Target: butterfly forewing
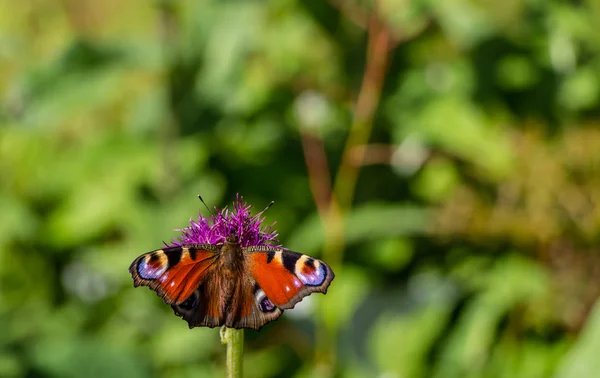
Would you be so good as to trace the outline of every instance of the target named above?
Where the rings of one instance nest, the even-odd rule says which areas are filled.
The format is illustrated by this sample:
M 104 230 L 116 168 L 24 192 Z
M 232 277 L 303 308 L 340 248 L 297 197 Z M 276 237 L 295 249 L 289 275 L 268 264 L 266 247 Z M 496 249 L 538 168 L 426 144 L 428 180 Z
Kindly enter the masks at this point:
M 131 265 L 129 269 L 133 277 L 135 286 L 147 286 L 156 291 L 167 304 L 177 304 L 182 303 L 192 296 L 195 290 L 203 283 L 215 262 L 218 255 L 218 249 L 211 245 L 198 245 L 194 246 L 171 247 L 153 251 L 139 256 Z
M 326 293 L 329 285 L 334 278 L 334 274 L 328 265 L 321 261 L 306 255 L 284 249 L 257 247 L 250 247 L 245 249 L 249 273 L 255 280 L 271 303 L 283 310 L 291 308 L 304 297 L 314 292 Z

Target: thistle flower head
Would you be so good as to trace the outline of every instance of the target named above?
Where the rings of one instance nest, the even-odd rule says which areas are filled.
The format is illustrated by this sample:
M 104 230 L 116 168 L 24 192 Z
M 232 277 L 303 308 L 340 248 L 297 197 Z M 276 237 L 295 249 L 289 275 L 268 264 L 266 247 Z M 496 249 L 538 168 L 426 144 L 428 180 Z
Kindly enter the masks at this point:
M 229 235 L 235 235 L 241 247 L 273 245 L 276 246 L 278 233 L 270 226 L 262 226 L 264 219 L 261 212 L 253 216 L 251 214 L 251 206 L 243 201 L 243 197 L 237 195 L 231 211 L 226 207 L 222 209 L 215 208 L 216 213 L 210 217 L 204 217 L 199 214 L 196 220 L 190 218 L 190 225 L 180 230 L 182 234 L 173 240 L 169 247 L 186 245 L 191 244 L 213 244 L 224 243 Z

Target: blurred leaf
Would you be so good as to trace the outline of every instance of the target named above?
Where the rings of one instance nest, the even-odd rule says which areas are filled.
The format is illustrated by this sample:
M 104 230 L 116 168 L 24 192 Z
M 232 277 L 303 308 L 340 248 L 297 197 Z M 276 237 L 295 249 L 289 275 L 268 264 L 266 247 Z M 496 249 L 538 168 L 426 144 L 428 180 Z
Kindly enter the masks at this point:
M 523 90 L 528 88 L 537 83 L 539 79 L 539 75 L 534 64 L 526 57 L 520 56 L 508 56 L 501 59 L 497 67 L 497 78 L 499 85 L 509 90 Z
M 598 73 L 594 70 L 588 68 L 586 69 L 581 69 L 572 75 L 568 76 L 564 82 L 558 94 L 559 100 L 566 108 L 574 110 L 593 108 L 598 102 L 600 91 L 598 80 Z
M 284 361 L 281 360 L 282 355 L 278 347 L 273 346 L 269 348 L 255 352 L 245 353 L 244 360 L 244 376 L 248 378 L 254 378 L 271 377 L 280 372 L 284 365 Z
M 497 262 L 490 271 L 485 273 L 481 281 L 477 275 L 472 276 L 482 284 L 481 293 L 468 303 L 462 313 L 458 323 L 451 333 L 442 353 L 441 362 L 437 367 L 435 377 L 450 377 L 477 376 L 484 370 L 487 358 L 493 345 L 499 323 L 512 307 L 530 301 L 535 298 L 546 295 L 549 289 L 549 283 L 545 272 L 538 266 L 517 255 L 511 255 Z
M 337 329 L 342 328 L 348 325 L 355 311 L 369 291 L 371 285 L 367 275 L 361 269 L 351 266 L 346 266 L 341 270 L 336 271 L 336 278 L 328 290 L 327 297 L 319 300 L 324 301 L 325 299 L 328 305 L 322 306 L 326 325 L 330 329 Z
M 276 124 L 275 120 L 266 117 L 250 125 L 238 123 L 234 123 L 228 124 L 224 123 L 217 125 L 216 131 L 216 135 L 220 143 L 224 148 L 223 150 L 236 159 L 257 164 L 263 163 L 269 160 L 269 153 L 271 146 L 278 143 L 282 135 L 282 129 Z
M 61 79 L 46 96 L 40 96 L 28 111 L 24 123 L 36 127 L 63 124 L 66 119 L 91 110 L 112 100 L 120 87 L 120 82 L 123 78 L 123 72 L 120 68 L 106 67 L 93 72 L 71 74 Z
M 420 174 L 414 185 L 415 192 L 430 202 L 437 202 L 449 198 L 453 193 L 460 181 L 460 179 L 453 163 L 447 160 L 437 159 L 426 166 Z
M 432 144 L 459 156 L 481 169 L 483 175 L 492 178 L 498 178 L 505 177 L 513 167 L 514 159 L 510 146 L 508 136 L 504 130 L 485 117 L 481 112 L 470 103 L 462 99 L 450 96 L 430 103 L 422 112 L 420 120 L 410 128 Z
M 180 365 L 194 362 L 196 360 L 205 358 L 221 346 L 217 329 L 202 328 L 191 330 L 184 321 L 172 317 L 170 321 L 164 323 L 157 331 L 152 339 L 152 343 L 151 347 L 153 360 L 157 365 L 162 366 Z
M 385 0 L 378 4 L 380 8 L 381 15 L 391 27 L 396 29 L 397 33 L 401 35 L 403 39 L 409 39 L 413 38 L 424 30 L 428 24 L 428 16 L 423 6 L 422 1 L 398 0 Z
M 1 247 L 17 240 L 25 240 L 33 236 L 39 225 L 38 220 L 24 202 L 16 198 L 11 198 L 8 196 L 0 196 L 0 208 L 2 208 L 3 216 L 0 220 L 0 257 L 5 248 Z
M 487 372 L 495 376 L 508 378 L 512 377 L 537 378 L 549 377 L 555 369 L 560 357 L 564 354 L 566 343 L 548 343 L 541 340 L 529 339 L 527 338 L 520 340 L 508 337 L 498 341 L 498 345 L 495 349 L 487 368 Z
M 9 352 L 0 352 L 0 375 L 7 378 L 23 376 L 23 372 L 24 368 L 22 363 L 16 356 Z
M 600 361 L 597 354 L 600 350 L 600 306 L 597 302 L 592 311 L 585 327 L 582 331 L 581 336 L 570 349 L 561 362 L 554 377 L 557 378 L 583 377 L 592 377 L 596 375 L 600 368 Z
M 109 348 L 97 340 L 84 338 L 77 338 L 71 339 L 65 338 L 61 340 L 43 340 L 32 347 L 32 356 L 34 364 L 45 375 L 59 377 L 80 377 L 85 376 L 90 378 L 101 377 L 119 376 L 124 375 L 130 377 L 150 377 L 150 370 L 139 357 L 129 351 L 114 347 Z
M 354 209 L 346 218 L 345 235 L 346 242 L 349 244 L 386 237 L 402 235 L 407 235 L 424 233 L 429 215 L 427 210 L 420 208 L 408 206 L 371 204 Z M 308 254 L 313 254 L 323 246 L 323 233 L 319 218 L 315 214 L 298 227 L 288 240 L 286 247 L 293 250 L 298 250 Z
M 252 53 L 257 47 L 260 29 L 254 28 L 250 29 L 242 26 L 250 24 L 261 25 L 264 16 L 262 7 L 255 3 L 233 4 L 221 3 L 212 15 L 212 19 L 209 20 L 211 27 L 207 32 L 203 55 L 206 61 L 203 70 L 199 73 L 195 87 L 199 95 L 206 101 L 226 107 L 230 111 L 238 110 L 236 105 L 238 84 L 242 78 L 242 69 L 247 55 Z M 243 105 L 249 101 L 238 101 Z
M 432 303 L 407 315 L 400 316 L 389 314 L 383 315 L 378 319 L 371 336 L 372 352 L 377 363 L 383 374 L 401 377 L 418 377 L 425 376 L 427 363 L 427 357 L 430 349 L 443 330 L 449 316 L 451 308 L 445 303 L 436 304 Z
M 368 263 L 375 265 L 380 269 L 388 271 L 395 271 L 404 267 L 414 257 L 414 251 L 412 243 L 408 239 L 402 238 L 396 238 L 392 239 L 379 240 L 371 244 L 370 252 L 368 256 L 363 256 L 363 261 L 368 259 Z
M 473 2 L 458 0 L 452 0 L 441 2 L 432 2 L 433 11 L 446 34 L 457 43 L 465 46 L 469 46 L 484 38 L 493 32 L 494 25 L 488 17 Z

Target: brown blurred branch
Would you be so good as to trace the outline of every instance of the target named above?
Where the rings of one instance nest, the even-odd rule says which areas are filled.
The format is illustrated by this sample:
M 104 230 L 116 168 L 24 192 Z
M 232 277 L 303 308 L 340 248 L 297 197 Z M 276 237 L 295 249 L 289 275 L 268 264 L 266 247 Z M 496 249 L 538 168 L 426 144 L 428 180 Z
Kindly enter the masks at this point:
M 367 49 L 367 61 L 363 80 L 355 108 L 354 120 L 345 147 L 334 190 L 341 209 L 348 209 L 351 205 L 358 176 L 359 167 L 351 163 L 353 161 L 363 161 L 365 150 L 359 150 L 357 154 L 352 153 L 354 147 L 368 143 L 371 134 L 373 118 L 378 105 L 388 65 L 388 52 L 392 42 L 390 31 L 382 22 L 377 15 L 372 15 L 369 26 L 369 37 Z
M 313 135 L 307 131 L 302 131 L 302 143 L 305 161 L 307 166 L 310 188 L 321 219 L 325 219 L 328 210 L 332 192 L 330 176 L 327 159 L 324 147 L 321 139 Z
M 353 0 L 329 0 L 329 3 L 334 7 L 346 18 L 362 29 L 370 31 L 372 17 L 369 10 L 364 9 Z M 381 26 L 386 29 L 389 34 L 390 42 L 387 49 L 391 50 L 401 43 L 404 43 L 416 37 L 419 34 L 407 35 L 401 32 L 403 30 L 395 30 L 385 23 L 386 22 L 379 16 Z M 377 1 L 374 1 L 374 9 L 377 9 Z M 427 25 L 431 24 L 432 20 L 428 18 Z
M 315 147 L 309 139 L 304 139 L 303 142 L 311 186 L 325 230 L 325 237 L 323 253 L 324 260 L 328 262 L 339 275 L 345 246 L 343 218 L 351 208 L 361 164 L 355 165 L 356 161 L 363 162 L 365 155 L 364 149 L 355 149 L 355 147 L 367 144 L 371 135 L 373 119 L 378 106 L 389 61 L 389 52 L 393 44 L 390 30 L 381 19 L 375 10 L 370 17 L 368 24 L 367 60 L 364 74 L 354 111 L 354 116 L 342 157 L 342 161 L 337 174 L 333 191 L 329 195 L 329 202 L 326 213 L 323 209 L 323 203 L 325 184 L 318 185 L 314 184 L 327 172 L 326 160 L 318 156 L 324 156 L 324 151 L 314 156 Z M 326 310 L 321 306 L 319 313 L 321 317 L 317 334 L 317 359 L 320 373 L 326 376 L 333 375 L 336 357 L 337 327 L 327 327 L 326 322 Z M 309 162 L 312 156 L 318 159 Z M 318 150 L 322 150 L 322 143 Z M 321 165 L 320 169 L 315 165 Z
M 391 145 L 379 143 L 370 144 L 353 146 L 348 152 L 348 163 L 357 168 L 363 166 L 381 164 L 391 164 L 392 157 L 395 151 L 399 147 Z

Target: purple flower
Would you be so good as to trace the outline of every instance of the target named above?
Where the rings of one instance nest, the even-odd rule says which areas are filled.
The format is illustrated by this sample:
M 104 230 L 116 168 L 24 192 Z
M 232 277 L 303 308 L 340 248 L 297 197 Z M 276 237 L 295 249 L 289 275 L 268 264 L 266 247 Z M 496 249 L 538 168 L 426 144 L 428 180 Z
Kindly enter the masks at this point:
M 196 220 L 190 219 L 190 225 L 180 230 L 182 233 L 179 237 L 174 239 L 168 247 L 179 246 L 193 244 L 213 244 L 224 243 L 227 236 L 232 234 L 236 236 L 241 247 L 272 245 L 276 247 L 278 232 L 272 229 L 274 223 L 270 226 L 261 226 L 265 218 L 260 216 L 265 210 L 251 217 L 251 206 L 244 202 L 242 197 L 238 194 L 233 204 L 233 209 L 230 211 L 227 207 L 223 209 L 215 208 L 216 213 L 209 218 L 199 215 Z

